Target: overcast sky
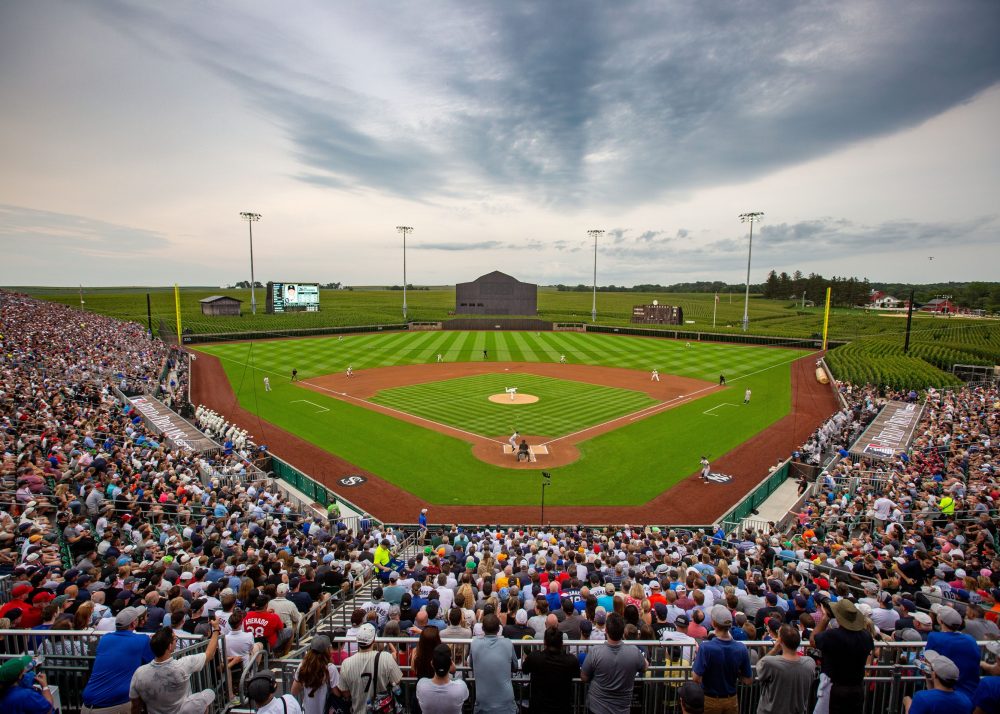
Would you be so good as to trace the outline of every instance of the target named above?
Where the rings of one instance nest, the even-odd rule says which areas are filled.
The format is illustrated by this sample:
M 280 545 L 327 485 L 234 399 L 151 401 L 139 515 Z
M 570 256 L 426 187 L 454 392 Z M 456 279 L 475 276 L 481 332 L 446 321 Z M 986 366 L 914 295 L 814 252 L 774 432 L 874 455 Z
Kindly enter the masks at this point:
M 539 283 L 590 283 L 594 256 L 588 229 L 606 229 L 599 245 L 598 283 L 627 284 L 711 280 L 743 281 L 748 233 L 738 214 L 762 210 L 764 218 L 754 230 L 752 281 L 762 281 L 770 268 L 905 281 L 1000 279 L 1000 3 L 990 0 L 583 2 L 183 2 L 0 0 L 0 285 L 226 284 L 249 278 L 248 235 L 240 210 L 263 214 L 253 230 L 257 279 L 389 284 L 402 281 L 402 241 L 394 226 L 408 224 L 407 279 L 418 284 L 453 284 L 496 269 Z

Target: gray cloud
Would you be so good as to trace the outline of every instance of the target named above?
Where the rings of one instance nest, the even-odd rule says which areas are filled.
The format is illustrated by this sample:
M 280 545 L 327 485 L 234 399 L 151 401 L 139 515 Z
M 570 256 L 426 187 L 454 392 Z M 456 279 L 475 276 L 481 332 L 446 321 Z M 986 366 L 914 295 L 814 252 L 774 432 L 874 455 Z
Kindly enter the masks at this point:
M 391 12 L 369 5 L 363 29 L 384 46 L 396 83 L 428 89 L 420 122 L 405 127 L 392 117 L 406 116 L 406 107 L 347 85 L 351 75 L 366 66 L 366 57 L 332 60 L 275 30 L 263 45 L 245 39 L 261 32 L 261 20 L 230 9 L 206 20 L 203 13 L 106 2 L 96 6 L 129 31 L 155 36 L 168 52 L 177 47 L 237 87 L 255 108 L 282 127 L 305 170 L 297 178 L 318 186 L 372 188 L 425 201 L 473 195 L 483 189 L 519 193 L 542 205 L 569 208 L 583 203 L 632 206 L 667 192 L 745 180 L 831 152 L 851 143 L 911 127 L 975 96 L 1000 80 L 1000 6 L 992 0 L 807 3 L 793 2 L 580 4 L 566 0 L 538 3 L 524 1 L 489 5 L 452 2 L 430 7 L 401 5 Z M 353 11 L 340 5 L 316 22 L 334 22 Z
M 17 245 L 19 253 L 55 254 L 102 259 L 131 259 L 160 253 L 169 247 L 169 241 L 163 233 L 93 219 L 82 216 L 0 204 L 0 240 L 10 241 L 10 245 Z

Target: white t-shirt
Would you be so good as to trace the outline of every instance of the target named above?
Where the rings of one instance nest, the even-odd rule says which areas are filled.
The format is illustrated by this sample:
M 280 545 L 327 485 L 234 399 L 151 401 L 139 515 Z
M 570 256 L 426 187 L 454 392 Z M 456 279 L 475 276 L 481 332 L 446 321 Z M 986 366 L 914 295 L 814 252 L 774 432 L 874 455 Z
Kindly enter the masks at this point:
M 286 709 L 288 714 L 303 714 L 303 710 L 292 695 L 287 694 L 280 697 L 274 697 L 266 704 L 257 709 L 257 714 L 286 714 Z
M 430 679 L 425 678 L 418 681 L 416 689 L 417 699 L 424 714 L 461 714 L 463 703 L 469 698 L 469 692 L 467 684 L 463 680 L 455 679 L 443 685 L 436 684 Z
M 327 694 L 330 689 L 337 686 L 339 682 L 339 674 L 335 665 L 328 664 L 329 685 L 316 688 L 314 697 L 310 692 L 310 688 L 304 686 L 303 692 L 302 707 L 303 714 L 325 714 L 327 707 Z M 298 676 L 301 666 L 295 671 L 294 681 L 299 682 Z
M 242 630 L 237 631 L 233 631 L 226 635 L 224 639 L 227 656 L 233 657 L 238 656 L 242 658 L 243 666 L 247 665 L 249 654 L 255 642 L 253 634 Z

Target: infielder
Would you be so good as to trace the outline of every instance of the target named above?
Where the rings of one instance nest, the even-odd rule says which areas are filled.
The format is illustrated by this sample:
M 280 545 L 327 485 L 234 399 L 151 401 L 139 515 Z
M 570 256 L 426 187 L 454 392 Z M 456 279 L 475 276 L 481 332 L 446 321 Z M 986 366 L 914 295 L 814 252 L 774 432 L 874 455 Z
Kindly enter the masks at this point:
M 352 376 L 353 372 L 353 368 L 350 364 L 346 371 L 346 375 L 349 379 Z
M 270 392 L 271 388 L 269 378 L 268 376 L 264 376 L 263 379 L 264 388 L 266 392 Z
M 701 458 L 700 463 L 702 467 L 701 476 L 702 479 L 707 481 L 710 473 L 710 463 L 706 456 L 703 455 Z
M 562 354 L 559 361 L 560 363 L 565 364 L 567 361 L 565 354 Z
M 659 373 L 657 369 L 653 369 L 651 373 L 651 381 L 654 381 L 659 382 L 660 380 Z
M 439 363 L 443 362 L 443 355 L 440 353 L 438 353 L 437 358 L 437 362 Z

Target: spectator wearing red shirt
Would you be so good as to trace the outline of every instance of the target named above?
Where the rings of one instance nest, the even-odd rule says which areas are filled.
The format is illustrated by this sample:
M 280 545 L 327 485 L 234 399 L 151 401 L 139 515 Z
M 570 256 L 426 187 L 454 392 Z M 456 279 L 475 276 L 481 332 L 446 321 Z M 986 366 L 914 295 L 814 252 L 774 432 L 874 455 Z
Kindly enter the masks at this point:
M 243 621 L 243 627 L 244 631 L 251 633 L 257 641 L 264 641 L 272 652 L 280 650 L 291 638 L 293 630 L 285 627 L 283 622 L 277 614 L 268 610 L 269 598 L 265 595 L 259 595 L 255 602 L 255 608 L 248 612 Z
M 660 581 L 654 579 L 649 583 L 650 593 L 648 599 L 652 607 L 655 608 L 656 604 L 661 603 L 667 605 L 666 599 L 662 592 Z
M 11 593 L 11 600 L 0 607 L 0 617 L 5 617 L 7 612 L 12 609 L 17 608 L 21 610 L 22 614 L 19 627 L 25 629 L 29 629 L 41 624 L 42 620 L 40 609 L 28 603 L 28 598 L 34 589 L 29 583 L 19 583 L 12 588 Z

